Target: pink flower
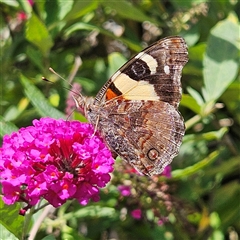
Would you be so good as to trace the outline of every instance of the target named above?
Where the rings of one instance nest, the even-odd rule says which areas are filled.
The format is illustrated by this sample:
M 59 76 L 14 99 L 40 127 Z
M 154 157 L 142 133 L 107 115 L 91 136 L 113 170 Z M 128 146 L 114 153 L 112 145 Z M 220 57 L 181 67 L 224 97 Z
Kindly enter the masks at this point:
M 130 186 L 129 186 L 122 185 L 118 186 L 118 189 L 122 196 L 130 196 L 131 194 L 131 190 Z
M 166 217 L 162 217 L 158 219 L 157 223 L 159 226 L 163 226 L 167 221 L 168 223 L 168 218 Z
M 32 0 L 28 0 L 29 3 L 32 7 L 34 5 L 34 1 Z
M 27 13 L 24 12 L 24 11 L 21 11 L 17 12 L 16 16 L 19 21 L 21 22 L 27 20 L 28 16 Z M 32 6 L 34 5 L 34 1 L 32 0 L 28 0 L 29 5 Z
M 141 209 L 136 209 L 132 211 L 131 214 L 131 215 L 133 218 L 138 220 L 141 219 L 142 215 L 142 213 Z
M 99 188 L 105 187 L 110 180 L 109 173 L 113 171 L 113 165 L 114 161 L 109 151 L 98 134 L 93 135 L 94 131 L 92 125 L 73 121 L 56 120 L 49 118 L 41 118 L 43 119 L 33 121 L 33 126 L 22 128 L 17 132 L 4 136 L 2 148 L 0 148 L 0 181 L 2 184 L 3 199 L 6 204 L 12 204 L 16 202 L 24 202 L 28 204 L 28 208 L 37 204 L 42 197 L 55 207 L 59 207 L 69 199 L 77 199 L 81 205 L 86 205 L 90 199 L 97 202 L 99 199 Z
M 171 166 L 169 165 L 167 166 L 166 166 L 161 174 L 162 175 L 168 178 L 171 178 L 172 177 L 171 172 Z
M 21 11 L 19 11 L 16 16 L 19 21 L 23 21 L 27 20 L 27 14 L 25 12 Z

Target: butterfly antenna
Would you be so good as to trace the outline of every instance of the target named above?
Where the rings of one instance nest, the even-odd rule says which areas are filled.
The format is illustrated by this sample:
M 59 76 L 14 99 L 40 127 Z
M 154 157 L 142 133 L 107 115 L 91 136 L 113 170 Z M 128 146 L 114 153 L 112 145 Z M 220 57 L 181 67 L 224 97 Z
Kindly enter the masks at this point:
M 82 61 L 80 57 L 78 55 L 75 59 L 74 65 L 68 78 L 68 79 L 63 78 L 60 74 L 57 73 L 54 69 L 50 67 L 49 69 L 50 71 L 61 79 L 68 83 L 71 87 L 71 89 L 66 87 L 62 87 L 65 89 L 69 91 L 74 94 L 74 95 L 70 96 L 72 97 L 74 101 L 76 106 L 75 110 L 72 110 L 73 113 L 76 109 L 78 109 L 84 113 L 84 111 L 81 106 L 85 106 L 85 99 L 81 93 L 79 92 L 81 91 L 75 91 L 76 87 L 75 88 L 73 83 L 72 85 L 72 82 L 79 68 L 82 64 Z M 53 82 L 44 77 L 42 77 L 42 80 L 52 83 L 54 83 Z M 75 94 L 77 96 L 74 96 Z
M 45 77 L 42 77 L 42 80 L 52 84 L 54 84 L 54 82 L 50 80 Z M 52 70 L 49 70 L 58 76 L 65 81 L 67 80 L 65 79 L 58 74 L 51 68 L 48 68 Z M 79 95 L 79 93 L 75 92 L 71 89 L 66 87 L 62 87 L 65 89 L 72 92 L 77 95 Z M 70 86 L 72 86 L 71 83 Z
M 55 71 L 54 72 L 53 68 L 50 67 L 49 70 L 63 80 L 69 82 L 67 83 L 71 85 L 72 82 L 77 73 L 77 72 L 82 64 L 82 60 L 81 60 L 80 56 L 76 56 L 75 59 L 73 67 L 70 74 L 67 79 L 67 80 L 65 79 L 61 76 Z
M 82 60 L 81 60 L 80 56 L 76 56 L 75 58 L 74 65 L 68 78 L 68 80 L 64 78 L 60 75 L 52 68 L 50 66 L 49 70 L 60 78 L 65 81 L 73 88 L 72 82 L 74 78 L 75 77 L 78 70 L 82 64 Z M 72 89 L 64 88 L 70 91 L 75 94 L 81 98 L 83 98 L 82 94 L 80 92 L 76 92 Z
M 68 81 L 59 74 L 52 68 L 50 66 L 49 70 L 60 78 L 66 82 L 68 82 L 69 85 L 72 86 Z
M 53 82 L 48 79 L 44 77 L 42 77 L 42 80 L 52 84 L 54 84 L 54 82 Z

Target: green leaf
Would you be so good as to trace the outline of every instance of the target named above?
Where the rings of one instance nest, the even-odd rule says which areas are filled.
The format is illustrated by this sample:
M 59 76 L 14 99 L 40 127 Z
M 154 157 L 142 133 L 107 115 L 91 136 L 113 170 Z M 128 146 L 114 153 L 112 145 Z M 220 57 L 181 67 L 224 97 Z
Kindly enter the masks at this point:
M 21 113 L 17 107 L 16 105 L 12 105 L 5 111 L 4 115 L 4 119 L 5 117 L 6 121 L 12 121 L 18 118 L 16 117 L 19 117 L 20 113 Z
M 225 230 L 230 226 L 237 223 L 239 220 L 239 206 L 240 186 L 238 180 L 233 180 L 235 181 L 230 181 L 229 183 L 225 184 L 219 188 L 215 191 L 211 201 L 213 203 L 211 207 L 212 210 L 217 212 L 221 220 L 222 224 L 221 223 L 221 228 Z M 239 165 L 238 167 L 238 173 L 239 171 Z
M 93 92 L 95 89 L 95 84 L 93 80 L 88 78 L 80 77 L 76 77 L 75 80 L 75 82 L 79 82 L 84 90 L 89 93 L 89 92 Z
M 59 21 L 58 15 L 59 11 L 58 1 L 56 0 L 50 0 L 52 1 L 47 1 L 45 5 L 44 5 L 47 17 L 46 15 L 46 17 L 45 22 L 47 26 L 48 26 L 53 23 Z M 64 1 L 67 3 L 70 1 Z
M 204 101 L 201 95 L 194 89 L 190 87 L 187 87 L 187 90 L 191 96 L 195 99 L 199 106 L 202 106 L 204 103 Z
M 212 30 L 208 40 L 207 46 L 207 50 L 205 54 L 204 61 L 204 70 L 203 68 L 204 82 L 205 86 L 203 90 L 204 97 L 206 101 L 216 101 L 222 94 L 226 90 L 230 83 L 234 81 L 237 75 L 239 65 L 238 58 L 239 48 L 238 50 L 239 28 L 236 16 L 230 15 L 230 17 L 225 20 L 219 22 Z
M 73 0 L 64 1 L 60 0 L 50 0 L 52 1 L 47 1 L 47 4 L 43 5 L 45 6 L 46 13 L 47 15 L 46 20 L 46 24 L 48 27 L 51 23 L 52 24 L 59 27 L 59 21 L 62 21 L 60 25 L 63 24 L 65 25 L 64 21 L 61 20 L 64 19 L 64 18 L 69 12 L 72 9 L 74 2 Z M 59 31 L 58 32 L 59 34 Z
M 201 111 L 201 107 L 198 103 L 192 96 L 185 94 L 183 94 L 182 97 L 181 102 L 181 106 L 184 106 L 190 109 L 196 113 L 199 114 Z
M 45 72 L 45 67 L 43 65 L 42 59 L 42 55 L 40 51 L 35 49 L 31 46 L 30 45 L 28 46 L 27 47 L 26 53 L 29 58 L 34 65 L 42 72 Z
M 48 235 L 43 238 L 40 240 L 56 240 L 55 236 L 52 235 Z
M 178 170 L 176 170 L 172 171 L 172 178 L 169 180 L 174 180 L 184 178 L 191 175 L 195 174 L 195 173 L 209 165 L 216 160 L 220 153 L 220 151 L 216 150 L 218 151 L 215 151 L 210 154 L 206 158 L 195 164 L 191 166 L 184 169 Z
M 193 77 L 195 78 L 199 76 L 202 80 L 202 66 L 203 56 L 206 49 L 206 43 L 200 43 L 190 48 L 189 49 L 189 58 L 190 60 L 186 65 L 183 70 L 184 73 L 187 74 L 195 76 Z
M 60 20 L 63 19 L 72 8 L 74 3 L 74 0 L 70 0 L 66 1 L 58 0 L 58 15 Z
M 225 239 L 224 234 L 224 233 L 219 230 L 214 230 L 211 237 L 207 239 L 210 240 L 224 240 Z
M 44 56 L 47 56 L 50 50 L 53 45 L 53 42 L 50 36 L 46 27 L 34 13 L 32 13 L 32 15 L 28 20 L 26 24 L 26 29 L 25 31 L 26 39 L 34 45 L 42 52 Z
M 14 105 L 9 106 L 7 110 L 5 111 L 4 116 L 5 121 L 10 122 L 16 120 L 26 109 L 29 103 L 29 100 L 25 98 L 23 98 L 18 102 L 17 106 L 16 104 Z
M 68 13 L 63 20 L 66 21 L 74 20 L 75 19 L 83 16 L 90 12 L 94 11 L 98 6 L 98 1 L 94 0 L 89 0 L 87 1 L 75 1 L 75 2 L 72 8 Z M 64 3 L 65 5 L 65 2 Z
M 2 225 L 0 223 L 0 238 L 1 240 L 5 239 L 10 240 L 17 240 L 20 238 L 14 237 L 16 236 L 9 231 Z
M 2 137 L 7 134 L 10 134 L 15 131 L 18 131 L 18 129 L 14 124 L 10 122 L 6 122 L 4 118 L 1 115 L 0 117 L 0 126 L 1 124 L 0 131 L 0 136 Z
M 70 27 L 66 29 L 65 33 L 66 37 L 69 37 L 73 32 L 81 30 L 96 31 L 98 31 L 103 34 L 114 39 L 118 39 L 116 40 L 121 41 L 125 44 L 131 49 L 137 52 L 141 51 L 142 49 L 138 43 L 133 42 L 133 41 L 126 38 L 116 36 L 112 33 L 102 28 L 95 25 L 93 25 L 86 23 L 80 22 L 70 26 Z
M 97 206 L 87 206 L 78 210 L 79 211 L 74 212 L 74 217 L 78 218 L 91 217 L 97 218 L 102 217 L 109 217 L 110 219 L 111 215 L 113 217 L 115 215 L 116 211 L 114 208 L 107 207 L 103 207 L 99 206 L 95 205 Z M 72 213 L 71 214 L 72 216 Z
M 6 1 L 2 1 L 0 2 L 1 4 L 1 8 L 4 4 L 5 5 L 9 6 L 13 8 L 18 8 L 21 1 L 25 1 L 24 0 L 20 0 L 16 1 L 17 0 L 8 1 L 4 0 Z
M 152 22 L 156 22 L 155 20 L 149 17 L 145 14 L 143 12 L 128 1 L 122 1 L 124 0 L 118 1 L 107 1 L 103 0 L 99 1 L 107 8 L 110 8 L 115 10 L 119 16 L 123 17 L 124 18 L 134 20 L 140 22 L 148 21 Z
M 57 119 L 61 118 L 63 119 L 67 118 L 66 117 L 63 113 L 51 106 L 39 89 L 34 86 L 25 76 L 21 75 L 20 78 L 22 84 L 24 88 L 24 91 L 26 95 L 29 99 L 40 115 L 44 117 L 47 116 Z
M 235 156 L 237 157 L 229 158 L 225 161 L 220 162 L 222 163 L 213 167 L 215 168 L 209 168 L 205 173 L 209 175 L 216 176 L 218 175 L 219 176 L 222 178 L 225 178 L 229 176 L 234 175 L 233 173 L 235 172 L 237 175 L 240 169 L 239 168 L 240 156 Z
M 30 3 L 28 2 L 30 1 L 22 0 L 18 0 L 18 2 L 21 6 L 21 7 L 24 11 L 25 12 L 29 14 L 32 12 L 32 7 Z M 10 0 L 9 2 L 11 2 Z
M 117 70 L 118 69 L 124 64 L 127 60 L 124 56 L 119 53 L 112 53 L 108 55 L 109 68 L 108 69 L 108 76 L 111 77 Z
M 236 81 L 231 84 L 227 90 L 221 97 L 221 99 L 224 103 L 228 109 L 234 117 L 238 123 L 239 125 L 240 123 L 240 81 Z
M 185 40 L 186 41 L 188 46 L 194 46 L 196 44 L 200 37 L 200 32 L 198 26 L 199 25 L 194 25 L 189 29 L 188 29 L 181 31 L 181 35 Z
M 221 218 L 220 220 L 219 215 L 215 212 L 214 212 L 210 214 L 210 225 L 214 228 L 219 228 L 221 225 Z
M 210 141 L 217 140 L 221 140 L 223 137 L 228 131 L 229 130 L 225 127 L 222 128 L 221 127 L 218 131 L 214 131 L 206 132 L 201 134 L 195 135 L 197 134 L 189 134 L 184 137 L 184 143 L 191 141 L 195 142 L 198 141 L 203 140 Z
M 6 229 L 17 237 L 17 238 L 22 239 L 22 232 L 24 221 L 24 217 L 20 215 L 19 214 L 19 210 L 21 207 L 19 203 L 15 203 L 14 205 L 5 205 L 1 196 L 0 201 L 0 209 L 1 215 L 0 222 Z
M 79 240 L 90 240 L 83 235 L 81 234 L 80 233 L 76 228 L 67 226 L 68 225 L 63 225 L 62 229 L 61 230 L 61 235 L 62 233 L 61 239 L 74 240 L 78 239 Z

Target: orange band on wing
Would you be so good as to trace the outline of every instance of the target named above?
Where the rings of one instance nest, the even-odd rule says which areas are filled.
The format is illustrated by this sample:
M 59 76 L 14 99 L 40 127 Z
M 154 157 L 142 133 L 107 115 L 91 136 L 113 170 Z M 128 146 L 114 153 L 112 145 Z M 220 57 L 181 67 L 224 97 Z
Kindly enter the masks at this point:
M 109 100 L 114 98 L 118 96 L 118 94 L 114 92 L 110 89 L 107 89 L 106 94 L 106 99 Z
M 122 95 L 122 92 L 116 87 L 114 83 L 111 83 L 109 87 L 106 91 L 106 100 L 109 100 L 117 97 Z

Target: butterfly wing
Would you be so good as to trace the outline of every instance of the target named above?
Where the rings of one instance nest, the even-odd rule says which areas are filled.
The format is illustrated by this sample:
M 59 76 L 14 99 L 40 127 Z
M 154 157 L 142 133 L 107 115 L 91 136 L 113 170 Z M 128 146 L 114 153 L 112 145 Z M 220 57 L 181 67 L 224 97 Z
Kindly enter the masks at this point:
M 183 120 L 177 109 L 181 98 L 181 72 L 188 59 L 187 45 L 181 37 L 170 37 L 161 40 L 139 53 L 118 70 L 101 89 L 97 95 L 87 114 L 89 119 L 98 129 L 108 145 L 110 149 L 131 164 L 138 170 L 147 175 L 159 174 L 163 171 L 164 167 L 170 163 L 179 150 L 185 128 Z
M 131 120 L 131 127 L 134 133 L 132 134 L 127 133 L 126 136 L 130 144 L 135 142 L 137 153 L 140 157 L 140 161 L 135 166 L 139 171 L 147 175 L 159 174 L 163 171 L 166 166 L 170 164 L 173 158 L 178 154 L 179 150 L 185 130 L 183 119 L 179 112 L 175 110 L 173 106 L 165 102 L 148 101 L 150 102 L 144 102 L 142 106 L 139 109 L 137 113 L 131 113 L 129 116 Z M 127 161 L 131 163 L 130 158 Z
M 99 105 L 117 98 L 123 98 L 126 100 L 145 100 L 162 101 L 167 102 L 176 107 L 178 106 L 181 98 L 181 70 L 188 60 L 187 46 L 183 38 L 177 36 L 175 37 L 170 37 L 160 40 L 144 50 L 131 59 L 110 78 L 98 93 L 95 99 L 95 104 Z
M 99 124 L 99 129 L 101 133 L 111 150 L 136 168 L 140 172 L 146 175 L 160 174 L 164 169 L 166 165 L 170 164 L 173 158 L 178 154 L 184 133 L 185 129 L 183 119 L 179 112 L 171 105 L 167 102 L 127 100 L 119 102 L 118 107 L 114 102 L 110 102 L 105 109 L 107 113 L 103 116 L 100 115 Z

